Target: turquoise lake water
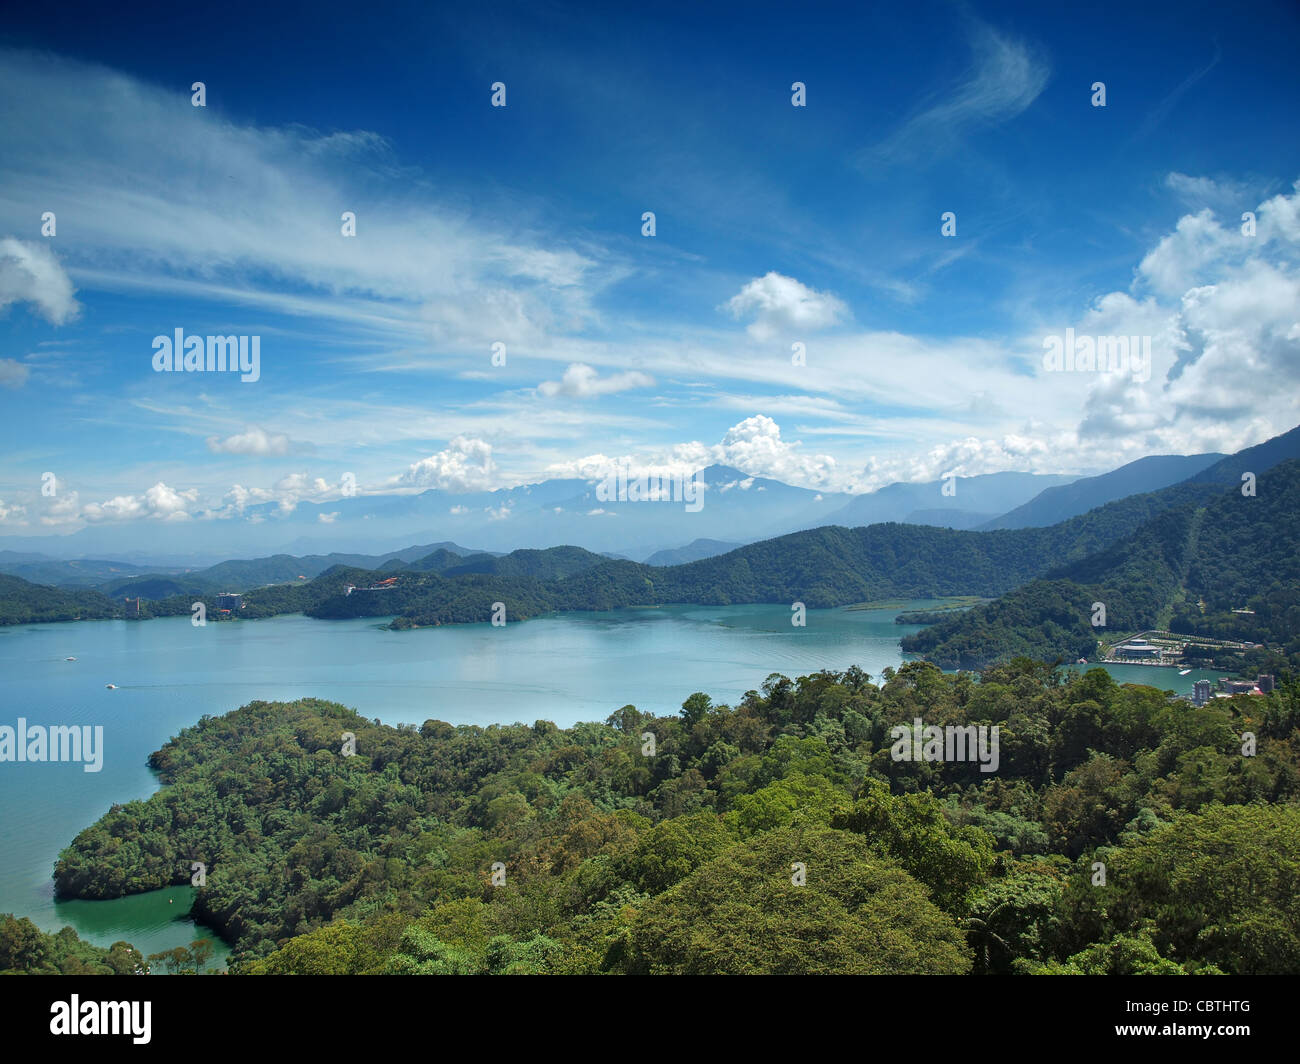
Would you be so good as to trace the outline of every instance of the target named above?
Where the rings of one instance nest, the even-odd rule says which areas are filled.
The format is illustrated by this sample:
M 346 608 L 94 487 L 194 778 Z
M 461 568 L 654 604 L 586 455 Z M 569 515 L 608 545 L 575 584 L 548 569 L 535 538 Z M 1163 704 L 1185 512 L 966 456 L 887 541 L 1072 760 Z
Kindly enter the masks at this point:
M 253 700 L 330 699 L 390 724 L 440 719 L 456 725 L 548 721 L 564 727 L 579 721 L 602 720 L 626 703 L 661 714 L 675 713 L 689 694 L 704 690 L 718 703 L 733 703 L 775 671 L 790 677 L 857 664 L 873 676 L 902 662 L 898 639 L 918 628 L 892 623 L 900 609 L 926 609 L 936 604 L 919 600 L 880 610 L 812 610 L 803 629 L 791 627 L 789 606 L 671 607 L 551 616 L 498 628 L 483 624 L 388 632 L 379 620 L 317 621 L 297 615 L 194 627 L 187 616 L 141 622 L 105 621 L 0 628 L 1 724 L 100 725 L 104 730 L 103 769 L 89 774 L 78 764 L 0 763 L 0 911 L 28 917 L 48 931 L 71 924 L 83 938 L 104 946 L 125 938 L 147 955 L 211 934 L 187 919 L 192 890 L 182 887 L 110 901 L 54 901 L 51 873 L 58 852 L 113 804 L 148 797 L 159 785 L 145 758 L 202 714 L 220 715 Z M 1189 693 L 1196 678 L 1218 674 L 1115 665 L 1115 679 Z M 227 952 L 213 936 L 220 962 Z

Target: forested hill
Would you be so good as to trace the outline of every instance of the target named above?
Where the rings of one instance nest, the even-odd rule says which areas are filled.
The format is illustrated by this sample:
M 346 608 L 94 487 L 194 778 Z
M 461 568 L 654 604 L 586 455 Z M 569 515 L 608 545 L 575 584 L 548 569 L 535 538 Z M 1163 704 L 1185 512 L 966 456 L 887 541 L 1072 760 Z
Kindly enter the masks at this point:
M 193 860 L 208 866 L 193 911 L 234 946 L 235 970 L 254 974 L 437 973 L 1283 973 L 1300 967 L 1300 805 L 1300 691 L 1292 684 L 1264 696 L 1175 707 L 1154 688 L 1118 685 L 1102 669 L 1067 678 L 1023 660 L 971 678 L 915 661 L 875 683 L 858 668 L 791 679 L 774 675 L 732 708 L 690 694 L 679 716 L 654 717 L 626 705 L 604 723 L 549 725 L 386 727 L 330 702 L 256 703 L 186 729 L 151 758 L 165 785 L 147 800 L 115 806 L 61 853 L 55 872 L 59 895 L 103 899 L 189 881 Z M 923 715 L 927 721 L 1001 728 L 998 771 L 984 775 L 976 762 L 895 760 L 890 729 Z M 1098 892 L 1091 876 L 1101 854 L 1114 885 Z M 1257 734 L 1257 756 L 1241 757 L 1243 729 Z M 806 883 L 791 883 L 792 862 L 806 869 Z M 1250 891 L 1225 888 L 1249 875 Z
M 515 551 L 507 555 L 461 554 L 444 543 L 419 558 L 405 551 L 364 568 L 351 564 L 334 565 L 312 579 L 258 588 L 245 594 L 242 620 L 296 611 L 320 618 L 395 616 L 397 627 L 488 621 L 497 602 L 505 604 L 507 622 L 552 612 L 669 604 L 802 603 L 813 609 L 893 597 L 996 596 L 1049 577 L 1053 586 L 1025 588 L 1025 596 L 990 609 L 1003 619 L 982 628 L 997 640 L 980 650 L 972 641 L 941 648 L 933 633 L 917 644 L 947 663 L 1004 658 L 1007 654 L 1068 647 L 1072 653 L 1082 633 L 1071 621 L 1081 586 L 1098 580 L 1069 572 L 1069 566 L 1124 542 L 1155 517 L 1214 499 L 1250 465 L 1262 469 L 1293 447 L 1300 429 L 1217 463 L 1192 480 L 1153 492 L 1124 498 L 1048 527 L 975 532 L 893 523 L 854 528 L 830 526 L 782 536 L 681 565 L 657 566 L 607 558 L 574 546 Z M 0 581 L 0 624 L 125 616 L 127 609 L 96 592 L 59 590 L 8 577 Z M 190 614 L 194 602 L 212 598 L 213 588 L 188 587 L 139 604 L 139 617 Z M 1020 615 L 1031 598 L 1037 605 L 1025 615 L 1045 615 L 1048 627 L 1032 640 L 1013 634 L 1007 608 Z M 1129 586 L 1117 608 L 1124 617 L 1136 619 L 1150 613 L 1135 586 Z M 940 638 L 974 631 L 950 626 L 938 630 Z M 270 559 L 277 573 L 294 559 Z
M 1258 477 L 1255 496 L 1243 495 L 1241 487 L 1219 492 L 1203 506 L 1191 503 L 1157 516 L 1129 536 L 1093 556 L 1060 567 L 994 601 L 937 624 L 903 640 L 903 650 L 921 654 L 946 667 L 974 668 L 1022 654 L 1045 660 L 1094 658 L 1098 639 L 1110 632 L 1132 632 L 1160 626 L 1186 634 L 1273 644 L 1286 656 L 1300 655 L 1300 460 L 1289 460 Z M 1105 603 L 1106 627 L 1099 631 L 1091 622 L 1094 602 Z
M 296 611 L 320 618 L 398 616 L 397 627 L 489 621 L 495 601 L 504 603 L 508 622 L 556 611 L 595 610 L 674 603 L 727 604 L 754 602 L 804 603 L 809 608 L 830 607 L 888 597 L 995 596 L 1041 576 L 1061 564 L 1082 559 L 1123 539 L 1154 515 L 1219 493 L 1218 485 L 1191 483 L 1117 501 L 1049 528 L 975 532 L 893 523 L 856 528 L 824 527 L 760 542 L 687 564 L 664 567 L 606 558 L 574 546 L 461 556 L 444 549 L 407 562 L 390 562 L 376 569 L 336 565 L 311 580 L 262 587 L 246 593 L 238 617 L 249 619 Z M 62 591 L 7 578 L 12 587 L 7 608 L 0 602 L 0 623 L 125 615 L 125 609 L 95 592 Z M 210 599 L 213 593 L 196 588 L 140 604 L 140 617 L 190 614 L 194 602 Z M 208 618 L 219 618 L 208 601 Z
M 795 533 L 683 565 L 663 567 L 619 561 L 568 556 L 573 571 L 558 579 L 548 579 L 546 559 L 557 551 L 576 552 L 576 547 L 510 554 L 483 564 L 480 572 L 397 572 L 389 590 L 344 592 L 348 584 L 364 587 L 377 583 L 376 574 L 354 570 L 331 570 L 302 588 L 264 588 L 247 596 L 246 616 L 297 610 L 322 618 L 399 615 L 399 626 L 488 621 L 495 601 L 505 603 L 507 620 L 519 620 L 554 611 L 595 610 L 674 603 L 727 604 L 756 602 L 803 603 L 810 608 L 830 607 L 889 597 L 992 596 L 1006 592 L 1065 563 L 1080 560 L 1125 538 L 1156 514 L 1221 492 L 1216 485 L 1189 485 L 1121 500 L 1049 528 L 979 533 L 893 523 L 851 529 L 833 526 Z M 523 567 L 514 560 L 525 553 L 533 555 Z
M 70 590 L 31 583 L 18 577 L 0 574 L 0 625 L 66 621 L 110 618 L 121 615 L 121 607 L 99 592 L 82 590 Z

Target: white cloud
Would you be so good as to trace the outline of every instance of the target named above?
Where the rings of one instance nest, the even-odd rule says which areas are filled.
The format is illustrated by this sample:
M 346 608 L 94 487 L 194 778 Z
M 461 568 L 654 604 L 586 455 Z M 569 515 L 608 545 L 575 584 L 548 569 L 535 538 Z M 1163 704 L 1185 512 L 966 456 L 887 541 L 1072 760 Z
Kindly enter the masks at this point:
M 861 154 L 860 163 L 869 168 L 920 158 L 932 158 L 957 146 L 970 129 L 1003 123 L 1026 111 L 1042 92 L 1050 75 L 1050 65 L 1031 46 L 1000 33 L 985 24 L 977 24 L 972 39 L 973 64 L 965 79 L 944 99 L 922 105 L 894 134 L 872 149 Z
M 618 269 L 598 269 L 597 250 L 567 246 L 562 234 L 531 231 L 507 210 L 470 212 L 441 200 L 397 164 L 385 139 L 367 130 L 321 134 L 302 126 L 270 127 L 230 121 L 213 108 L 192 109 L 181 93 L 73 59 L 0 48 L 0 98 L 41 100 L 40 108 L 8 108 L 0 119 L 5 164 L 0 177 L 0 232 L 31 223 L 29 204 L 46 202 L 57 192 L 59 224 L 77 237 L 60 250 L 73 277 L 97 287 L 176 291 L 332 320 L 463 351 L 484 350 L 496 338 L 523 344 L 591 318 L 592 291 L 618 276 Z M 30 299 L 56 324 L 76 311 L 71 281 L 44 244 L 23 244 L 11 238 L 0 243 L 0 303 Z M 341 237 L 339 215 L 344 208 L 357 213 L 357 237 Z
M 343 492 L 340 486 L 328 484 L 322 477 L 311 477 L 308 473 L 298 472 L 281 477 L 270 488 L 246 487 L 240 484 L 233 485 L 224 495 L 222 508 L 216 514 L 220 516 L 234 517 L 242 515 L 248 507 L 268 503 L 276 503 L 282 515 L 292 513 L 300 502 L 320 502 L 339 498 Z
M 15 303 L 31 303 L 39 313 L 54 325 L 60 325 L 76 315 L 79 306 L 75 299 L 72 282 L 46 243 L 20 241 L 12 237 L 0 238 L 0 311 Z
M 430 488 L 461 493 L 486 490 L 491 487 L 497 471 L 492 455 L 492 446 L 481 439 L 460 435 L 449 441 L 447 448 L 410 465 L 407 470 L 396 479 L 396 484 L 403 487 L 426 489 Z
M 103 502 L 87 504 L 81 511 L 81 518 L 92 523 L 123 521 L 145 518 L 170 521 L 187 520 L 190 516 L 189 509 L 198 499 L 197 489 L 177 490 L 160 481 L 148 489 L 141 495 L 119 495 Z
M 40 519 L 42 524 L 46 526 L 56 526 L 66 524 L 79 519 L 81 511 L 78 492 L 74 490 L 63 490 L 45 505 Z
M 321 512 L 317 514 L 317 519 L 319 523 L 326 524 L 332 524 L 340 515 L 340 511 L 335 511 L 329 513 Z
M 631 371 L 611 375 L 602 379 L 594 368 L 581 362 L 569 365 L 560 381 L 544 381 L 538 387 L 538 392 L 545 397 L 563 396 L 574 398 L 592 398 L 631 389 L 653 386 L 654 379 L 643 373 Z
M 13 359 L 0 359 L 0 386 L 12 388 L 18 388 L 24 385 L 28 379 L 30 371 L 26 365 Z
M 1183 216 L 1177 224 L 1175 231 L 1165 237 L 1143 259 L 1138 268 L 1138 275 L 1160 296 L 1179 296 L 1191 287 L 1208 279 L 1212 268 L 1222 267 L 1226 258 L 1242 259 L 1256 247 L 1255 238 L 1245 236 L 1238 230 L 1226 229 L 1218 223 L 1210 209 L 1206 208 L 1196 214 Z
M 780 426 L 766 415 L 755 415 L 733 426 L 725 434 L 717 450 L 717 462 L 735 467 L 748 474 L 767 477 L 802 486 L 819 487 L 829 483 L 835 476 L 836 460 L 831 456 L 823 454 L 811 455 L 803 453 L 799 441 L 782 440 Z
M 206 442 L 208 449 L 214 453 L 262 456 L 279 456 L 288 454 L 291 448 L 289 437 L 282 434 L 271 434 L 257 426 L 248 426 L 244 432 L 221 439 L 215 436 L 208 437 Z
M 750 475 L 727 486 L 748 490 L 752 485 L 754 476 L 763 476 L 802 486 L 825 486 L 835 478 L 836 460 L 827 454 L 804 454 L 799 441 L 783 441 L 779 425 L 766 415 L 755 415 L 731 427 L 718 444 L 709 445 L 696 441 L 677 444 L 657 455 L 627 455 L 615 457 L 593 454 L 575 460 L 552 464 L 546 471 L 548 477 L 583 479 L 593 483 L 623 471 L 630 477 L 684 478 L 706 466 L 716 464 L 732 466 Z
M 1176 171 L 1166 175 L 1165 184 L 1185 206 L 1194 212 L 1207 208 L 1226 217 L 1232 216 L 1235 210 L 1237 216 L 1250 207 L 1252 194 L 1251 187 L 1245 182 L 1222 176 L 1214 178 L 1184 174 Z
M 823 329 L 833 325 L 848 313 L 846 306 L 833 295 L 818 292 L 789 277 L 770 271 L 763 276 L 750 281 L 725 306 L 737 319 L 754 317 L 746 331 L 756 340 L 762 342 L 783 335 L 794 338 L 800 334 Z
M 1257 235 L 1247 238 L 1233 218 L 1225 228 L 1208 209 L 1184 217 L 1142 262 L 1136 285 L 1146 282 L 1160 296 L 1174 296 L 1166 305 L 1113 293 L 1096 304 L 1113 312 L 1105 330 L 1118 334 L 1153 334 L 1152 384 L 1144 386 L 1122 376 L 1100 379 L 1090 386 L 1078 432 L 1081 439 L 1125 444 L 1146 453 L 1154 449 L 1169 452 L 1210 449 L 1233 451 L 1294 426 L 1300 417 L 1300 259 L 1297 255 L 1300 182 L 1291 194 L 1275 196 L 1257 207 Z

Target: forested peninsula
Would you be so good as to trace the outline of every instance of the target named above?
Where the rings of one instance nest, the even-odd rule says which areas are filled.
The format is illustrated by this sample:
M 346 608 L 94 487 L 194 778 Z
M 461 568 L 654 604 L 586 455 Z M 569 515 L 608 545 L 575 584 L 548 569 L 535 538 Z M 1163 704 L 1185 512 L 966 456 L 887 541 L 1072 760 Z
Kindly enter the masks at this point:
M 192 861 L 208 867 L 194 910 L 233 945 L 233 971 L 247 973 L 1175 973 L 1281 973 L 1300 967 L 1300 805 L 1300 687 L 1290 682 L 1268 695 L 1217 700 L 1201 708 L 1170 701 L 1153 687 L 1119 686 L 1102 669 L 1070 676 L 1025 659 L 971 677 L 915 661 L 874 681 L 858 669 L 791 679 L 775 674 L 732 707 L 692 694 L 677 717 L 650 717 L 629 704 L 599 724 L 388 727 L 330 702 L 255 703 L 188 728 L 150 758 L 165 786 L 151 798 L 114 807 L 61 853 L 54 876 L 62 897 L 106 898 L 189 881 Z M 938 725 L 998 725 L 1001 766 L 991 777 L 970 761 L 895 760 L 890 728 L 919 719 Z

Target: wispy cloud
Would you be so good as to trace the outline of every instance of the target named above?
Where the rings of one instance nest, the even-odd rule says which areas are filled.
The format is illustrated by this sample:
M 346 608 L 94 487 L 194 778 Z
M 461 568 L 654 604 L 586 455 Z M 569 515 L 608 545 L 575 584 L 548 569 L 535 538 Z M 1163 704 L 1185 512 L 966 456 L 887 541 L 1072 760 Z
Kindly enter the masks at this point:
M 1026 110 L 1040 95 L 1050 76 L 1050 65 L 1030 44 L 1013 39 L 985 24 L 976 23 L 971 42 L 973 60 L 969 75 L 956 87 L 925 102 L 903 125 L 883 141 L 859 154 L 858 163 L 864 168 L 875 169 L 945 154 L 959 145 L 970 131 L 1012 120 Z
M 1129 143 L 1140 142 L 1148 138 L 1165 119 L 1185 94 L 1219 64 L 1223 54 L 1216 39 L 1214 43 L 1214 56 L 1207 65 L 1194 71 L 1163 98 L 1156 105 L 1129 139 Z
M 77 234 L 61 248 L 63 268 L 44 246 L 11 238 L 0 243 L 0 303 L 29 300 L 56 323 L 77 309 L 64 268 L 88 282 L 170 293 L 187 284 L 198 293 L 382 328 L 417 329 L 445 345 L 480 345 L 495 338 L 528 339 L 589 318 L 591 294 L 605 281 L 591 250 L 555 233 L 536 232 L 499 210 L 488 215 L 451 208 L 422 183 L 394 180 L 390 147 L 367 131 L 322 134 L 302 127 L 276 128 L 233 123 L 209 108 L 191 108 L 188 96 L 69 59 L 0 49 L 0 98 L 41 100 L 41 107 L 7 107 L 0 116 L 0 139 L 5 145 L 5 171 L 0 180 L 0 236 L 32 228 L 31 203 L 55 209 L 60 232 Z M 356 236 L 343 236 L 341 217 L 346 210 L 356 214 Z

